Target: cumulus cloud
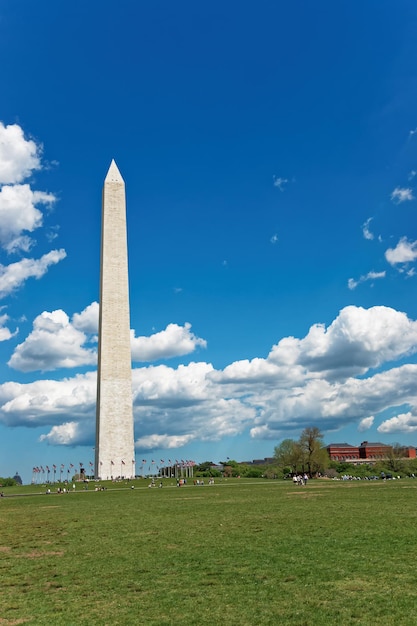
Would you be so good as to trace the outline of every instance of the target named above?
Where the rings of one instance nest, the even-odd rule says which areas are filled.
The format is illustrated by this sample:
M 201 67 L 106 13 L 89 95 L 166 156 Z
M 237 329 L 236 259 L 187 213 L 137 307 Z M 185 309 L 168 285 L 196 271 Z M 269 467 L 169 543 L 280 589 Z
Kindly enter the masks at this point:
M 272 244 L 276 244 L 278 241 L 278 236 L 279 235 L 275 234 L 271 237 L 270 241 Z
M 75 328 L 70 322 L 67 314 L 61 310 L 57 310 L 50 313 L 44 312 L 33 321 L 33 329 L 25 341 L 17 346 L 8 364 L 12 368 L 25 372 L 38 370 L 49 371 L 59 368 L 70 368 L 78 366 L 96 364 L 96 352 L 91 349 L 86 349 L 84 345 L 87 339 L 86 334 Z
M 10 426 L 25 426 L 60 425 L 68 421 L 82 422 L 87 418 L 92 420 L 95 411 L 96 395 L 96 372 L 89 372 L 83 375 L 57 380 L 45 379 L 25 384 L 13 382 L 7 382 L 0 385 L 0 422 Z
M 3 298 L 22 286 L 27 279 L 32 277 L 38 279 L 42 277 L 48 270 L 51 265 L 55 265 L 67 256 L 65 250 L 62 249 L 58 250 L 53 250 L 42 256 L 39 260 L 27 258 L 15 263 L 10 264 L 6 266 L 0 264 L 0 298 Z
M 163 449 L 174 449 L 182 447 L 193 440 L 193 435 L 171 435 L 163 434 L 161 435 L 155 434 L 150 435 L 138 438 L 135 442 L 135 447 L 144 452 L 148 450 Z
M 164 330 L 147 337 L 141 336 L 136 338 L 133 331 L 131 331 L 132 360 L 138 362 L 147 362 L 179 356 L 191 353 L 198 347 L 206 348 L 207 342 L 203 339 L 199 338 L 191 332 L 191 324 L 187 323 L 182 326 L 171 323 Z
M 285 387 L 291 386 L 300 383 L 304 380 L 305 370 L 302 366 L 289 362 L 280 364 L 274 363 L 270 360 L 259 358 L 237 361 L 229 365 L 222 371 L 214 371 L 209 373 L 208 377 L 215 382 L 224 385 L 254 385 L 258 386 L 279 385 Z M 243 393 L 246 393 L 243 387 L 242 386 Z
M 34 243 L 29 234 L 43 225 L 43 214 L 39 207 L 50 207 L 56 200 L 55 195 L 43 191 L 33 190 L 29 184 L 23 182 L 33 171 L 41 169 L 41 147 L 32 140 L 26 139 L 20 126 L 16 125 L 6 126 L 0 121 L 0 244 L 8 253 L 21 252 L 28 252 Z
M 338 316 L 327 329 L 323 324 L 316 324 L 311 327 L 306 337 L 300 340 L 290 337 L 281 340 L 271 351 L 268 360 L 278 364 L 299 364 L 306 368 L 310 373 L 317 372 L 333 377 L 353 376 L 366 373 L 369 368 L 378 366 L 385 362 L 394 360 L 403 355 L 417 352 L 417 322 L 408 319 L 406 314 L 385 306 L 378 306 L 367 309 L 361 307 L 349 306 L 341 310 Z
M 309 380 L 304 385 L 294 388 L 288 392 L 279 388 L 270 391 L 269 395 L 263 394 L 262 411 L 259 411 L 251 432 L 253 437 L 262 437 L 266 431 L 276 438 L 282 437 L 288 432 L 298 431 L 311 425 L 313 415 L 315 424 L 323 430 L 336 430 L 341 427 L 360 421 L 371 414 L 377 414 L 400 403 L 417 404 L 417 385 L 413 379 L 417 373 L 417 365 L 407 365 L 380 373 L 365 379 L 352 378 L 341 382 L 333 382 L 323 379 Z
M 186 365 L 181 365 L 176 369 L 163 365 L 134 369 L 132 374 L 134 391 L 134 404 L 140 407 L 144 405 L 154 405 L 163 406 L 180 409 L 189 406 L 196 406 L 209 398 L 210 392 L 210 382 L 206 375 L 214 370 L 211 364 L 203 363 L 192 363 Z
M 378 432 L 386 434 L 397 433 L 415 433 L 417 430 L 417 413 L 407 412 L 396 416 L 384 421 L 377 428 Z
M 98 330 L 99 310 L 99 304 L 95 301 L 89 305 L 80 313 L 75 313 L 73 316 L 72 321 L 74 328 L 83 332 L 93 334 L 97 334 Z
M 215 441 L 225 436 L 232 436 L 240 433 L 252 423 L 256 413 L 256 409 L 236 399 L 225 399 L 220 392 L 206 376 L 213 368 L 207 363 L 192 363 L 175 369 L 164 366 L 134 369 L 132 373 L 136 430 L 140 435 L 136 441 L 136 449 L 144 451 L 162 447 L 171 449 L 185 445 L 195 440 Z M 16 425 L 52 425 L 50 431 L 42 435 L 42 441 L 57 445 L 78 445 L 82 439 L 87 439 L 94 428 L 95 402 L 95 376 L 87 374 L 57 383 L 50 381 L 39 381 L 37 386 L 8 384 L 0 385 L 0 422 Z M 91 433 L 90 443 L 94 438 Z
M 74 421 L 70 422 L 65 422 L 64 424 L 57 426 L 53 426 L 48 434 L 44 434 L 39 437 L 39 441 L 45 441 L 52 445 L 74 445 L 79 444 L 79 438 L 80 424 L 77 422 Z
M 0 245 L 7 253 L 28 253 L 35 243 L 31 236 L 34 231 L 42 226 L 44 217 L 41 208 L 49 208 L 56 202 L 56 198 L 53 194 L 33 189 L 30 184 L 23 182 L 36 170 L 41 169 L 41 159 L 42 147 L 32 140 L 25 137 L 22 128 L 16 124 L 7 126 L 0 122 Z M 52 264 L 56 264 L 65 257 L 65 250 L 53 250 L 38 259 L 25 258 L 18 262 L 6 266 L 0 264 L 0 297 L 3 298 L 22 286 L 28 277 L 41 278 Z
M 406 237 L 402 237 L 395 248 L 390 248 L 386 250 L 385 255 L 386 260 L 393 266 L 400 264 L 404 264 L 412 262 L 417 258 L 417 241 L 409 241 Z
M 359 432 L 363 432 L 370 429 L 372 426 L 374 422 L 374 416 L 371 416 L 364 418 L 359 422 L 358 429 Z
M 351 278 L 348 279 L 348 288 L 352 290 L 356 288 L 360 284 L 368 281 L 372 281 L 378 279 L 385 278 L 387 272 L 383 271 L 379 272 L 371 271 L 368 274 L 360 276 L 358 280 Z
M 21 184 L 19 185 L 13 185 L 3 186 L 0 191 L 0 243 L 7 251 L 12 252 L 18 249 L 27 249 L 30 241 L 27 236 L 22 236 L 23 231 L 32 232 L 42 225 L 43 218 L 43 214 L 36 206 L 43 205 L 51 206 L 56 200 L 55 196 L 48 193 L 37 191 L 33 191 L 28 184 Z
M 409 363 L 396 366 L 395 361 L 417 352 L 417 322 L 409 319 L 405 314 L 387 307 L 364 308 L 351 306 L 343 309 L 330 325 L 314 324 L 304 338 L 284 337 L 273 347 L 267 357 L 237 361 L 220 370 L 205 362 L 194 362 L 174 368 L 163 365 L 135 368 L 132 372 L 132 382 L 137 449 L 145 451 L 162 448 L 172 449 L 197 441 L 213 441 L 247 432 L 255 439 L 272 439 L 295 435 L 313 422 L 326 433 L 355 423 L 360 431 L 370 428 L 379 416 L 398 407 L 409 407 L 409 413 L 403 413 L 381 423 L 378 432 L 407 432 L 414 427 L 417 411 L 417 364 Z M 0 385 L 0 423 L 17 426 L 46 426 L 42 441 L 54 445 L 77 445 L 93 441 L 96 393 L 96 374 L 92 372 L 59 381 L 41 380 L 31 384 L 4 383 Z M 63 312 L 38 319 L 27 347 L 36 337 L 36 332 L 44 333 L 48 345 L 48 333 L 72 338 L 73 348 L 67 347 L 69 358 L 73 349 L 76 357 L 83 348 L 83 324 L 93 309 L 87 308 L 78 318 L 79 328 L 68 328 L 71 324 Z M 35 355 L 35 348 L 27 359 L 30 367 Z M 50 364 L 52 356 L 43 357 Z M 381 365 L 382 371 L 371 371 Z
M 0 184 L 11 184 L 18 183 L 27 178 L 33 171 L 41 168 L 40 159 L 42 147 L 38 145 L 32 140 L 25 138 L 22 128 L 16 124 L 6 126 L 0 121 Z
M 0 342 L 9 340 L 10 339 L 15 336 L 18 332 L 18 328 L 13 331 L 13 333 L 7 326 L 8 321 L 9 323 L 9 316 L 6 314 L 1 314 L 0 317 Z
M 391 200 L 397 204 L 407 201 L 410 201 L 414 199 L 413 190 L 410 188 L 406 188 L 396 187 L 391 194 Z
M 75 313 L 71 320 L 67 314 L 61 310 L 50 312 L 45 311 L 34 320 L 32 331 L 24 341 L 18 345 L 8 363 L 11 368 L 26 372 L 38 370 L 49 371 L 60 368 L 70 368 L 95 364 L 97 360 L 97 349 L 96 351 L 99 311 L 99 303 L 93 302 L 80 313 Z M 135 337 L 134 330 L 131 330 L 132 361 L 149 361 L 167 359 L 191 353 L 199 347 L 206 348 L 206 341 L 191 333 L 191 325 L 187 323 L 183 326 L 169 324 L 166 329 L 147 337 Z M 7 321 L 7 315 L 0 319 L 0 340 L 10 338 L 12 334 L 6 328 L 2 329 L 2 325 Z

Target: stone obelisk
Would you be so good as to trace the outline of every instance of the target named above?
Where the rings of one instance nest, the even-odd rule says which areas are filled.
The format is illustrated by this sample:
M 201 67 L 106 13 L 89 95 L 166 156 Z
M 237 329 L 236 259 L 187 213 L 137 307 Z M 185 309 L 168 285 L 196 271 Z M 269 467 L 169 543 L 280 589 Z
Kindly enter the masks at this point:
M 103 188 L 102 207 L 99 323 L 96 422 L 95 475 L 104 480 L 119 476 L 132 477 L 135 471 L 131 360 L 127 240 L 125 185 L 117 166 L 113 159 L 106 177 Z

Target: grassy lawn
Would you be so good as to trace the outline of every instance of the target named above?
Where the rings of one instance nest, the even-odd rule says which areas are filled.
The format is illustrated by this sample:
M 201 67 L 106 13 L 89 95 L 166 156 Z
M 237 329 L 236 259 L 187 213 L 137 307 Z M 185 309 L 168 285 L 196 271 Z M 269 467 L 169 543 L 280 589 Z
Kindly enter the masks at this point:
M 397 481 L 342 482 L 310 481 L 307 487 L 296 487 L 285 481 L 216 481 L 216 485 L 171 487 L 148 489 L 146 481 L 137 481 L 133 490 L 123 485 L 100 492 L 78 490 L 71 494 L 11 497 L 13 493 L 39 491 L 40 487 L 3 488 L 6 497 L 0 499 L 0 626 L 12 624 L 79 625 L 228 625 L 235 626 L 280 625 L 409 625 L 417 622 L 415 594 L 416 570 L 417 480 L 404 479 Z

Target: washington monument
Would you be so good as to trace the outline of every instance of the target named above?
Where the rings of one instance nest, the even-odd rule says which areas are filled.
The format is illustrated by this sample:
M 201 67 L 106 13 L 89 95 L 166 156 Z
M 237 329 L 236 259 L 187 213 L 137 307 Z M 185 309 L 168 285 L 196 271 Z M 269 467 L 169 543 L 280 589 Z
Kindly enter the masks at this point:
M 102 205 L 99 328 L 98 351 L 95 462 L 95 476 L 104 479 L 119 476 L 134 477 L 135 471 L 131 360 L 127 241 L 126 216 L 125 185 L 117 166 L 113 159 L 106 177 L 103 188 Z

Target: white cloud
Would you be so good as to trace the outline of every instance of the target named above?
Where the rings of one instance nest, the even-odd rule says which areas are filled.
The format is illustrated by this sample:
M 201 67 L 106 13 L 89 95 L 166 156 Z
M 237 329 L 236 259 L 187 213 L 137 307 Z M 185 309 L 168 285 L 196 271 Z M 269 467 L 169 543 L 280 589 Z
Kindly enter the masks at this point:
M 370 416 L 364 418 L 359 422 L 358 429 L 359 432 L 363 432 L 370 429 L 372 426 L 374 422 L 374 416 Z
M 316 425 L 326 433 L 350 424 L 357 424 L 360 431 L 371 427 L 379 415 L 396 407 L 409 406 L 410 413 L 382 423 L 379 432 L 394 432 L 394 428 L 413 428 L 417 407 L 417 363 L 390 367 L 389 363 L 417 352 L 417 322 L 409 319 L 405 314 L 386 307 L 363 308 L 351 306 L 344 308 L 330 325 L 314 324 L 304 338 L 284 337 L 271 350 L 267 358 L 258 358 L 231 363 L 223 370 L 215 370 L 210 363 L 194 362 L 174 368 L 162 365 L 137 368 L 132 371 L 137 450 L 177 447 L 196 441 L 214 441 L 248 431 L 253 438 L 276 440 L 283 436 L 296 436 L 306 426 Z M 0 423 L 16 426 L 49 426 L 42 440 L 53 445 L 93 445 L 96 392 L 96 373 L 90 372 L 60 381 L 42 380 L 28 384 L 8 383 L 0 384 Z M 41 316 L 25 346 L 33 348 L 29 363 L 34 362 L 36 352 L 49 363 L 58 357 L 51 355 L 56 337 L 60 332 L 67 343 L 67 352 L 82 350 L 82 332 L 73 328 L 63 312 Z M 87 320 L 94 306 L 79 314 L 78 321 Z M 373 373 L 371 369 L 382 365 L 384 371 Z M 38 337 L 39 345 L 32 343 Z
M 409 172 L 408 179 L 409 181 L 413 180 L 417 174 L 417 171 L 416 170 L 412 170 Z
M 295 387 L 290 391 L 279 389 L 271 390 L 269 394 L 262 394 L 262 411 L 259 411 L 253 427 L 252 436 L 261 436 L 266 429 L 268 433 L 275 433 L 275 438 L 282 437 L 287 432 L 298 432 L 306 426 L 311 426 L 314 415 L 314 425 L 324 430 L 336 430 L 346 425 L 359 422 L 371 414 L 377 414 L 400 403 L 407 403 L 417 406 L 417 385 L 414 378 L 417 374 L 417 365 L 407 365 L 380 373 L 365 379 L 351 378 L 343 382 L 332 382 L 322 379 L 310 380 L 300 387 Z
M 133 331 L 131 331 L 132 360 L 138 362 L 152 361 L 180 356 L 191 353 L 198 347 L 206 348 L 207 342 L 203 339 L 199 338 L 191 332 L 191 324 L 185 323 L 183 327 L 176 324 L 169 324 L 164 330 L 147 337 L 141 336 L 136 338 Z
M 58 425 L 70 421 L 83 421 L 88 417 L 93 424 L 92 418 L 95 411 L 96 395 L 96 372 L 89 372 L 83 375 L 77 375 L 72 378 L 65 378 L 57 381 L 48 379 L 25 384 L 12 382 L 7 382 L 0 385 L 0 422 L 10 426 L 29 426 Z
M 407 412 L 396 416 L 382 422 L 380 426 L 377 427 L 378 432 L 386 434 L 397 433 L 415 433 L 417 430 L 417 413 Z
M 278 238 L 277 234 L 275 234 L 271 237 L 270 241 L 272 244 L 276 244 L 278 242 Z
M 385 278 L 387 272 L 383 271 L 379 272 L 371 271 L 367 274 L 362 276 L 357 280 L 352 279 L 354 278 L 348 278 L 348 288 L 352 290 L 356 288 L 360 284 L 364 282 L 371 281 L 377 279 Z
M 179 408 L 198 404 L 208 399 L 210 382 L 206 375 L 214 369 L 209 363 L 193 363 L 182 365 L 175 369 L 162 365 L 134 369 L 132 375 L 134 383 L 134 403 L 139 406 L 156 404 L 173 408 Z
M 373 218 L 369 217 L 362 226 L 362 230 L 364 238 L 368 240 L 373 240 L 374 238 L 374 234 L 370 231 L 369 227 L 371 222 Z
M 40 159 L 42 148 L 33 141 L 25 138 L 22 128 L 16 124 L 6 126 L 0 121 L 0 184 L 11 184 L 18 183 L 25 179 L 35 170 L 41 169 Z
M 56 264 L 67 256 L 65 250 L 61 249 L 59 250 L 53 250 L 46 254 L 37 260 L 27 258 L 7 266 L 0 265 L 0 298 L 3 298 L 19 288 L 28 278 L 33 277 L 37 279 L 41 278 L 48 270 L 50 266 Z
M 33 321 L 33 330 L 25 340 L 17 346 L 8 364 L 15 369 L 28 372 L 37 370 L 48 371 L 63 367 L 68 368 L 94 364 L 98 361 L 96 347 L 92 348 L 87 344 L 97 344 L 99 306 L 97 302 L 93 302 L 80 313 L 75 313 L 70 321 L 69 316 L 63 311 L 44 312 Z M 169 324 L 166 329 L 147 337 L 134 338 L 134 330 L 131 330 L 132 361 L 148 361 L 171 358 L 191 353 L 199 347 L 206 347 L 206 341 L 198 337 L 191 332 L 191 325 L 187 323 L 183 326 Z M 1 324 L 2 320 L 0 316 L 0 342 L 2 335 Z
M 407 263 L 412 262 L 417 258 L 417 241 L 408 241 L 406 237 L 402 237 L 399 242 L 395 248 L 390 248 L 386 250 L 385 255 L 386 260 L 393 266 L 399 264 L 403 264 Z
M 76 313 L 73 315 L 72 322 L 75 329 L 91 334 L 97 334 L 98 330 L 99 312 L 99 304 L 95 301 L 89 305 L 80 313 Z
M 16 329 L 13 333 L 6 325 L 9 320 L 9 316 L 7 314 L 3 314 L 1 315 L 0 316 L 0 342 L 9 340 L 13 337 L 18 334 L 18 329 Z
M 190 442 L 194 439 L 194 435 L 181 435 L 154 434 L 138 438 L 135 443 L 135 447 L 144 452 L 148 450 L 161 449 L 174 449 L 182 447 Z
M 29 241 L 27 236 L 22 236 L 23 231 L 32 232 L 42 225 L 43 215 L 36 205 L 52 205 L 56 200 L 55 196 L 44 192 L 36 191 L 32 191 L 28 184 L 3 186 L 0 191 L 0 243 L 4 248 L 10 252 L 14 251 L 20 248 L 27 250 L 29 246 Z
M 208 374 L 209 379 L 217 383 L 224 385 L 247 385 L 266 386 L 271 385 L 275 386 L 288 387 L 301 383 L 304 379 L 305 375 L 305 369 L 301 366 L 290 362 L 283 364 L 278 364 L 274 363 L 269 360 L 260 358 L 253 358 L 255 359 L 237 361 L 229 365 L 222 371 L 213 371 Z
M 33 171 L 41 169 L 41 147 L 32 140 L 26 139 L 20 126 L 16 125 L 6 126 L 0 121 L 0 245 L 9 253 L 20 251 L 28 252 L 34 243 L 28 235 L 41 226 L 43 222 L 43 215 L 39 207 L 43 205 L 49 207 L 57 200 L 54 195 L 46 192 L 33 190 L 29 184 L 22 184 L 24 180 L 30 176 Z
M 282 177 L 278 177 L 274 175 L 273 178 L 273 183 L 274 187 L 277 187 L 280 191 L 284 191 L 284 186 L 289 182 L 288 179 Z
M 73 421 L 71 422 L 66 422 L 61 425 L 52 427 L 51 431 L 48 434 L 39 436 L 39 441 L 45 441 L 53 445 L 63 445 L 74 444 L 78 439 L 78 435 L 80 427 L 78 422 Z
M 401 203 L 405 201 L 410 201 L 414 199 L 414 197 L 413 192 L 411 188 L 404 188 L 396 187 L 391 194 L 391 200 L 397 204 Z
M 417 128 L 416 128 L 414 129 L 413 129 L 409 131 L 409 135 L 412 136 L 417 133 Z
M 338 376 L 342 377 L 363 374 L 370 368 L 379 366 L 383 363 L 417 351 L 417 322 L 408 319 L 405 314 L 388 307 L 378 306 L 367 309 L 361 307 L 349 306 L 341 310 L 338 316 L 326 330 L 324 324 L 316 324 L 311 327 L 306 337 L 300 340 L 290 337 L 285 338 L 272 348 L 267 360 L 279 364 L 303 365 L 310 373 L 317 372 L 333 377 Z
M 61 309 L 50 313 L 44 312 L 33 321 L 33 329 L 25 341 L 17 346 L 8 364 L 12 368 L 26 372 L 39 370 L 44 371 L 49 371 L 59 368 L 70 368 L 78 366 L 95 364 L 97 359 L 95 350 L 84 348 L 87 338 L 83 332 L 76 329 L 69 321 L 67 314 Z

